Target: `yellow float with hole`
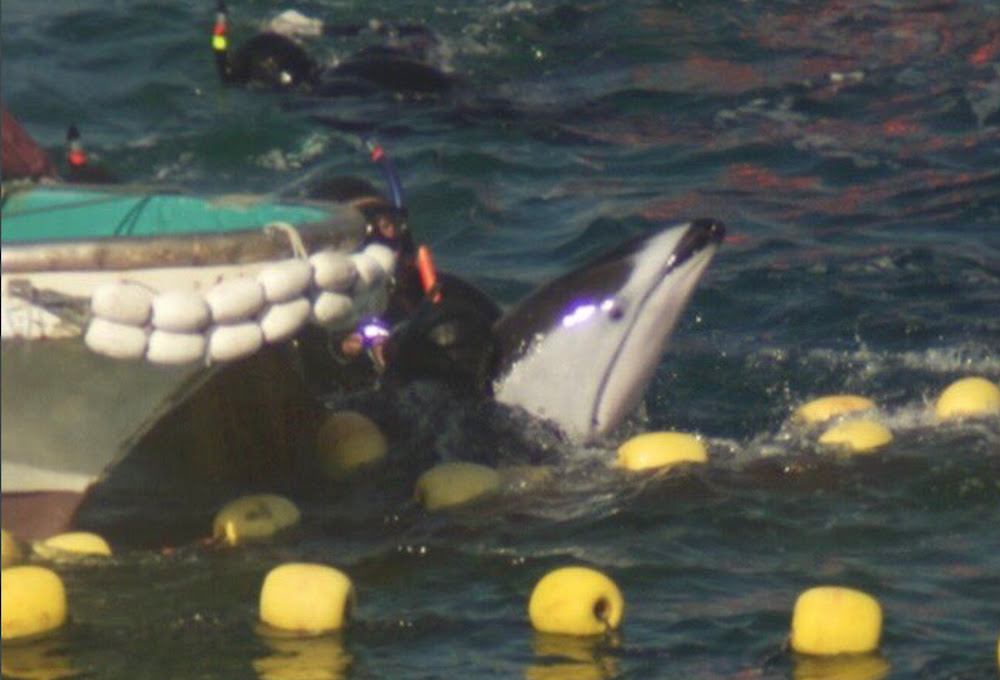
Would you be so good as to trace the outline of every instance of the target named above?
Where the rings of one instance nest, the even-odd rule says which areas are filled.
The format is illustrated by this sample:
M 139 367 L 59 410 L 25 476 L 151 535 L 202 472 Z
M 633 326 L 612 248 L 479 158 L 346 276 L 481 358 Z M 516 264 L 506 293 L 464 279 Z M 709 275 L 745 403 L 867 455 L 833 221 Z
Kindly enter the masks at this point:
M 967 377 L 950 384 L 941 394 L 935 403 L 935 415 L 939 421 L 967 418 L 976 418 L 1000 415 L 1000 390 L 996 383 L 981 377 Z
M 240 497 L 225 505 L 216 515 L 213 522 L 213 536 L 231 545 L 235 545 L 250 541 L 266 539 L 281 531 L 295 526 L 299 523 L 301 514 L 297 506 L 290 500 L 282 496 L 273 494 L 259 494 Z
M 706 448 L 699 438 L 690 434 L 679 432 L 653 432 L 639 435 L 628 440 L 617 449 L 617 465 L 630 470 L 641 470 L 653 468 L 668 468 L 684 463 L 705 463 L 708 459 Z
M 344 573 L 330 566 L 312 563 L 287 563 L 274 568 L 265 577 L 260 594 L 259 613 L 261 622 L 275 630 L 303 635 L 315 635 L 344 628 L 351 617 L 355 604 L 355 592 L 352 582 Z
M 793 417 L 797 421 L 807 424 L 819 424 L 848 413 L 873 409 L 877 406 L 871 399 L 862 396 L 849 394 L 839 394 L 826 396 L 814 399 L 799 407 L 795 412 Z
M 826 430 L 819 438 L 819 443 L 828 446 L 835 447 L 842 451 L 853 453 L 868 453 L 873 452 L 891 442 L 893 438 L 891 431 L 879 422 L 867 419 L 844 421 Z
M 529 599 L 528 613 L 531 624 L 538 632 L 583 636 L 603 634 L 616 629 L 621 623 L 624 612 L 624 599 L 615 582 L 599 571 L 587 567 L 576 566 L 557 569 L 544 576 L 536 585 Z
M 5 530 L 0 530 L 2 533 L 2 568 L 6 568 L 15 564 L 21 561 L 23 556 L 19 542 L 12 534 Z
M 64 585 L 59 576 L 51 570 L 40 566 L 22 565 L 10 567 L 1 571 L 0 606 L 2 610 L 2 637 L 4 641 L 41 635 L 59 628 L 65 623 L 67 616 L 67 603 Z
M 90 556 L 112 556 L 112 549 L 105 539 L 95 533 L 85 532 L 68 532 L 66 533 L 58 534 L 33 544 L 32 548 L 35 554 L 44 559 L 54 561 L 71 560 L 75 558 Z
M 387 439 L 375 423 L 362 414 L 354 411 L 342 411 L 328 414 L 320 426 L 317 435 L 317 454 L 319 466 L 324 475 L 332 479 L 341 479 L 363 468 L 377 463 L 386 457 L 388 450 Z
M 819 656 L 868 653 L 878 649 L 882 631 L 882 609 L 878 601 L 866 593 L 845 587 L 822 586 L 810 589 L 800 594 L 795 604 L 792 619 L 790 640 L 791 648 L 800 653 Z
M 438 510 L 462 505 L 484 497 L 498 491 L 503 483 L 503 476 L 495 469 L 479 464 L 464 462 L 449 462 L 440 464 L 423 473 L 417 480 L 415 490 L 415 499 L 429 510 Z

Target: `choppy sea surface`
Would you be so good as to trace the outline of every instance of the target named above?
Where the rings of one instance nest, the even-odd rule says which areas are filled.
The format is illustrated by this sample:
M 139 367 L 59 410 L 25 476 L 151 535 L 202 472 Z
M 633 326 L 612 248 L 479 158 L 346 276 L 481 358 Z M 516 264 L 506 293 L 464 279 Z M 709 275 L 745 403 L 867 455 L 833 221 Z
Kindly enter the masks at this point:
M 2 14 L 3 102 L 57 158 L 68 123 L 77 122 L 91 151 L 129 181 L 202 190 L 300 193 L 315 179 L 341 173 L 375 177 L 358 147 L 357 131 L 374 133 L 396 159 L 418 238 L 432 245 L 439 266 L 467 277 L 507 305 L 539 283 L 637 232 L 703 215 L 724 219 L 730 234 L 695 294 L 637 416 L 612 441 L 562 454 L 552 479 L 454 512 L 428 514 L 411 503 L 403 488 L 419 471 L 408 467 L 303 500 L 304 526 L 275 543 L 223 551 L 194 542 L 168 551 L 149 549 L 136 527 L 114 532 L 114 517 L 177 512 L 177 507 L 125 494 L 95 512 L 117 544 L 113 560 L 59 567 L 69 592 L 72 623 L 46 642 L 2 648 L 4 677 L 167 678 L 785 678 L 995 679 L 1000 625 L 1000 423 L 996 420 L 937 425 L 928 408 L 947 383 L 969 374 L 1000 378 L 1000 6 L 988 0 L 851 0 L 736 2 L 406 0 L 389 3 L 324 0 L 282 5 L 257 1 L 230 4 L 235 43 L 287 7 L 343 25 L 374 20 L 427 23 L 441 39 L 441 57 L 463 82 L 455 95 L 419 100 L 384 97 L 321 99 L 224 89 L 217 82 L 208 43 L 213 1 L 5 2 Z M 877 596 L 886 614 L 880 663 L 819 670 L 784 649 L 793 601 L 801 590 L 820 583 L 853 586 Z M 290 560 L 327 562 L 348 571 L 359 590 L 355 624 L 340 637 L 278 641 L 259 635 L 255 625 L 259 583 L 271 566 Z M 535 636 L 526 620 L 526 599 L 538 577 L 566 563 L 591 565 L 614 577 L 626 597 L 625 627 L 615 638 L 575 643 Z M 896 438 L 876 454 L 848 459 L 830 455 L 788 419 L 804 400 L 839 391 L 873 397 Z M 650 429 L 680 429 L 704 436 L 712 462 L 699 469 L 629 475 L 609 465 L 622 436 Z M 311 49 L 332 64 L 371 38 L 312 38 Z M 443 438 L 435 456 L 461 457 Z M 396 432 L 391 445 L 407 447 L 407 433 Z

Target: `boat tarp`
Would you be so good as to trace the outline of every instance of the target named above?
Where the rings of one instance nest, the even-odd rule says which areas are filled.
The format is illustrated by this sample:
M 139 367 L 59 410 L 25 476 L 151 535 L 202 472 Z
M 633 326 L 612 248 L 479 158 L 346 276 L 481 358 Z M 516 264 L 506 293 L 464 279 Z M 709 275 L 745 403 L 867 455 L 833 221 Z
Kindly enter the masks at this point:
M 318 207 L 273 201 L 244 195 L 207 198 L 183 194 L 147 193 L 73 187 L 46 186 L 18 190 L 5 197 L 2 212 L 2 238 L 4 243 L 27 243 L 63 240 L 94 239 L 122 236 L 175 236 L 214 233 L 260 228 L 270 223 L 281 222 L 296 225 L 319 222 L 329 218 L 329 213 Z

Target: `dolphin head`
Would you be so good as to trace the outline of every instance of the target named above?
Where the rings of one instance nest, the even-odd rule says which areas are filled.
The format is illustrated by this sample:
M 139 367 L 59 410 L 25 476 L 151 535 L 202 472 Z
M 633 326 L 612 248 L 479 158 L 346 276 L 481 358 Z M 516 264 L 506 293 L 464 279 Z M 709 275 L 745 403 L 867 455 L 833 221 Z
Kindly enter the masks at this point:
M 722 221 L 700 218 L 689 223 L 642 235 L 624 244 L 608 254 L 541 287 L 499 320 L 495 329 L 499 344 L 499 366 L 493 386 L 494 396 L 502 403 L 523 407 L 532 414 L 555 422 L 574 440 L 586 442 L 612 431 L 638 404 L 659 363 L 668 338 L 697 283 L 726 233 Z

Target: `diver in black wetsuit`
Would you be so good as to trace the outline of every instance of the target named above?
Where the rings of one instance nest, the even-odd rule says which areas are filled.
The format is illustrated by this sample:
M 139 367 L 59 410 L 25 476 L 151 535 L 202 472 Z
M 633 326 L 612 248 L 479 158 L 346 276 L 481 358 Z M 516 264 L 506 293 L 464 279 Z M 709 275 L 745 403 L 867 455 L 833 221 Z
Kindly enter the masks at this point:
M 212 45 L 218 74 L 223 83 L 285 92 L 292 91 L 329 96 L 366 93 L 379 90 L 414 95 L 424 95 L 444 92 L 454 85 L 455 79 L 430 62 L 438 40 L 428 28 L 416 25 L 395 26 L 376 24 L 369 28 L 389 44 L 367 47 L 335 67 L 325 68 L 294 40 L 284 35 L 271 31 L 256 35 L 234 51 L 228 49 L 228 12 L 224 0 L 219 0 L 212 38 Z M 326 35 L 343 36 L 360 34 L 367 26 L 343 26 L 323 30 Z
M 314 198 L 346 202 L 358 208 L 367 219 L 368 241 L 385 244 L 396 252 L 397 260 L 393 286 L 386 310 L 379 321 L 385 330 L 375 334 L 366 332 L 372 321 L 367 319 L 362 328 L 340 337 L 335 343 L 343 364 L 353 364 L 354 371 L 370 369 L 384 381 L 400 383 L 421 379 L 433 379 L 470 394 L 487 394 L 497 355 L 492 328 L 501 313 L 499 306 L 482 291 L 456 276 L 436 271 L 426 246 L 417 247 L 410 231 L 400 182 L 392 163 L 378 145 L 368 143 L 372 158 L 385 178 L 391 198 L 386 200 L 368 181 L 352 178 L 334 178 L 315 187 L 309 195 Z

